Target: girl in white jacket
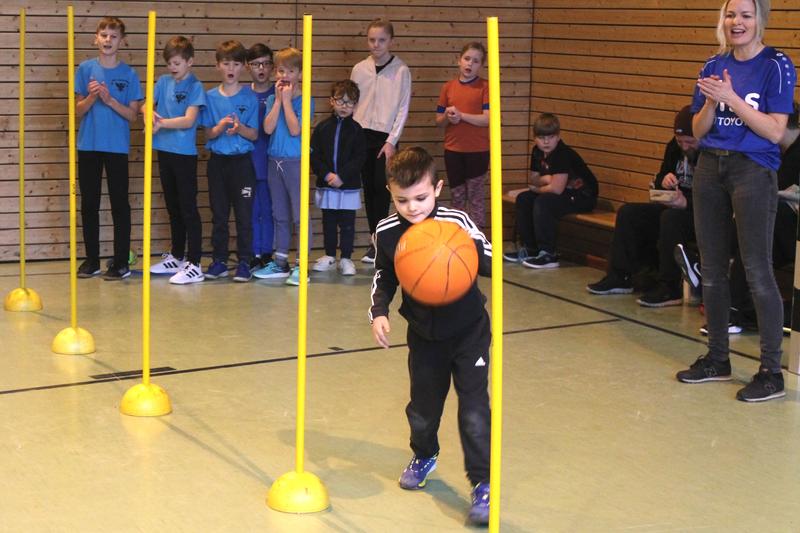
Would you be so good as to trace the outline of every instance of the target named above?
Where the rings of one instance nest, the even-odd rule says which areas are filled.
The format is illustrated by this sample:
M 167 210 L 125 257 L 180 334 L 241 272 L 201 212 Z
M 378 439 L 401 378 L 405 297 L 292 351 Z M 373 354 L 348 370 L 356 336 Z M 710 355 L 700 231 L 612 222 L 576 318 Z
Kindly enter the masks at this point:
M 367 145 L 367 156 L 362 172 L 366 213 L 370 232 L 373 237 L 378 222 L 387 216 L 391 199 L 386 186 L 385 168 L 387 160 L 393 156 L 408 115 L 411 92 L 411 78 L 409 68 L 401 59 L 391 54 L 394 32 L 392 24 L 388 20 L 376 19 L 367 28 L 367 38 L 370 55 L 353 67 L 350 79 L 357 83 L 361 96 L 353 114 L 354 119 L 364 128 Z M 374 239 L 361 261 L 367 263 L 375 263 Z

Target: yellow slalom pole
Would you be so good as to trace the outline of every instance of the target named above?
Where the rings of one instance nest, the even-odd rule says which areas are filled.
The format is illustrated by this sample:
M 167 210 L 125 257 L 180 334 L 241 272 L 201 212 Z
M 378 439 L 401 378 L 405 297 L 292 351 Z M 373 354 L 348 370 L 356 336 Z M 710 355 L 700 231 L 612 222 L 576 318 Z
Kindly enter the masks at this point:
M 152 140 L 155 56 L 156 11 L 148 11 L 147 63 L 144 123 L 145 129 L 144 175 L 143 240 L 142 324 L 142 356 L 143 382 L 127 389 L 119 408 L 123 414 L 134 416 L 161 416 L 171 412 L 171 403 L 167 394 L 161 387 L 150 382 L 150 301 L 151 289 L 150 285 L 151 221 L 152 163 Z
M 26 288 L 25 265 L 25 209 L 24 168 L 25 114 L 24 108 L 25 100 L 25 48 L 26 26 L 26 12 L 24 8 L 20 10 L 19 21 L 19 115 L 18 128 L 19 150 L 19 225 L 20 287 L 13 290 L 6 296 L 4 303 L 5 311 L 34 311 L 43 309 L 40 296 L 32 289 Z
M 72 6 L 67 6 L 68 42 L 68 108 L 69 124 L 68 128 L 69 150 L 69 177 L 70 243 L 70 308 L 71 326 L 60 331 L 55 338 L 52 344 L 52 351 L 61 354 L 75 355 L 93 353 L 95 349 L 95 343 L 91 334 L 86 330 L 77 326 L 77 281 L 76 248 L 77 244 L 76 213 L 76 137 L 75 132 L 76 120 L 75 97 L 74 31 L 74 15 Z
M 491 450 L 490 471 L 490 505 L 489 530 L 493 533 L 499 532 L 501 464 L 503 356 L 503 262 L 501 253 L 503 241 L 502 206 L 502 168 L 500 74 L 498 24 L 498 17 L 488 17 L 487 23 L 490 125 L 491 213 L 491 237 L 494 253 L 492 259 L 492 340 L 491 363 Z
M 310 106 L 311 96 L 312 20 L 312 15 L 304 14 L 303 19 L 303 43 L 301 141 L 300 218 L 299 241 L 300 276 L 298 314 L 298 349 L 296 443 L 295 471 L 283 475 L 274 482 L 267 495 L 267 505 L 275 510 L 292 513 L 307 513 L 323 511 L 330 506 L 328 492 L 320 479 L 312 473 L 304 471 L 304 437 L 306 386 L 307 316 L 309 209 L 310 128 L 312 119 Z

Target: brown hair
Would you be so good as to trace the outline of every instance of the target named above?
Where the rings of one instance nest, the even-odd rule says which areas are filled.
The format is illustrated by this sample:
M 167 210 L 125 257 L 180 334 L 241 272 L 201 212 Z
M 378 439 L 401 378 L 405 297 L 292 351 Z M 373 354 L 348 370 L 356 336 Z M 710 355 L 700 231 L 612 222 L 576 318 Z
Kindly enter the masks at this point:
M 247 60 L 252 61 L 261 57 L 268 57 L 273 61 L 273 53 L 271 49 L 265 44 L 261 43 L 256 43 L 249 48 L 247 52 Z
M 125 25 L 120 18 L 116 17 L 111 17 L 107 16 L 102 18 L 99 22 L 96 28 L 96 33 L 99 33 L 101 30 L 106 29 L 118 30 L 120 33 L 122 38 L 126 37 Z
M 302 54 L 297 48 L 289 47 L 279 50 L 274 57 L 274 62 L 276 67 L 283 65 L 293 68 L 302 69 L 302 61 L 303 59 Z
M 427 175 L 431 181 L 432 185 L 436 185 L 436 168 L 434 159 L 424 148 L 416 146 L 402 148 L 389 160 L 386 171 L 387 175 L 387 180 L 402 188 L 407 188 L 416 184 Z
M 379 28 L 384 30 L 388 33 L 391 38 L 394 38 L 394 31 L 393 24 L 387 19 L 378 18 L 371 21 L 367 28 L 367 32 L 373 28 Z
M 540 137 L 552 135 L 556 135 L 560 133 L 560 123 L 558 118 L 555 114 L 549 113 L 541 113 L 533 123 L 534 135 Z
M 163 57 L 166 62 L 169 62 L 174 56 L 179 55 L 186 61 L 194 57 L 194 49 L 191 41 L 183 36 L 174 36 L 165 44 L 163 52 Z
M 331 97 L 336 98 L 336 97 L 347 96 L 352 101 L 356 103 L 358 102 L 360 95 L 360 91 L 357 84 L 353 81 L 349 79 L 334 82 L 331 87 Z
M 216 62 L 220 63 L 223 61 L 232 61 L 244 64 L 246 61 L 246 50 L 242 44 L 242 43 L 236 40 L 230 40 L 219 43 L 216 49 Z
M 462 47 L 459 57 L 463 56 L 468 50 L 473 49 L 478 51 L 482 53 L 482 64 L 486 62 L 487 51 L 483 44 L 477 41 L 473 41 L 468 43 Z

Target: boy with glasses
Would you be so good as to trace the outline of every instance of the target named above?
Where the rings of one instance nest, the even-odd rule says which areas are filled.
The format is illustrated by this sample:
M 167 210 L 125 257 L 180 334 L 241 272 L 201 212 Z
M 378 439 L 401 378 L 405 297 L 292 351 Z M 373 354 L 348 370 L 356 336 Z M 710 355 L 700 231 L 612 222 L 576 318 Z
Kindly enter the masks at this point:
M 332 84 L 330 102 L 333 114 L 316 126 L 312 135 L 310 164 L 317 178 L 316 183 L 315 203 L 322 211 L 322 216 L 325 254 L 311 267 L 315 271 L 328 271 L 336 268 L 336 255 L 337 243 L 341 253 L 338 267 L 343 276 L 352 276 L 357 272 L 351 259 L 354 243 L 356 211 L 361 208 L 361 181 L 360 172 L 366 156 L 366 143 L 362 127 L 351 117 L 360 95 L 358 84 L 348 79 Z
M 253 82 L 242 87 L 243 91 L 253 94 L 258 101 L 258 137 L 254 144 L 254 149 L 251 154 L 256 177 L 252 213 L 253 239 L 253 257 L 249 265 L 251 270 L 260 269 L 272 260 L 274 232 L 271 197 L 267 183 L 268 158 L 267 151 L 270 136 L 265 131 L 262 126 L 266 111 L 266 99 L 275 93 L 275 87 L 271 80 L 273 65 L 273 51 L 264 43 L 256 43 L 247 50 L 247 67 Z

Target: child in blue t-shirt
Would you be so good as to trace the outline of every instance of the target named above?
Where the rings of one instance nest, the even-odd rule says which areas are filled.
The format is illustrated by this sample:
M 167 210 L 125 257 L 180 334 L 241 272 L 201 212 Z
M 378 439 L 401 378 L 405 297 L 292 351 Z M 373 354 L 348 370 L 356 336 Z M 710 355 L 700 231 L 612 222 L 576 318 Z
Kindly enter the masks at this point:
M 237 235 L 237 249 L 239 262 L 233 281 L 246 282 L 252 278 L 249 263 L 252 257 L 252 205 L 255 176 L 250 153 L 258 136 L 257 127 L 258 102 L 251 92 L 243 91 L 238 81 L 246 61 L 246 50 L 240 42 L 231 40 L 219 44 L 216 51 L 217 69 L 223 78 L 221 84 L 206 92 L 206 105 L 201 114 L 201 124 L 206 130 L 206 147 L 211 153 L 207 168 L 210 204 L 212 212 L 212 241 L 213 259 L 205 273 L 206 278 L 215 279 L 229 275 L 227 266 L 229 237 L 228 221 L 231 205 L 234 210 Z
M 275 229 L 275 250 L 273 258 L 267 265 L 253 273 L 258 279 L 287 278 L 286 283 L 292 285 L 299 285 L 299 267 L 289 268 L 288 253 L 292 235 L 292 224 L 299 232 L 300 214 L 300 148 L 302 98 L 301 93 L 302 53 L 294 48 L 286 48 L 275 54 L 275 62 L 277 82 L 274 95 L 268 97 L 266 104 L 267 112 L 263 124 L 266 133 L 270 135 L 268 152 L 269 158 L 268 183 L 271 196 Z M 311 117 L 314 113 L 314 103 L 312 98 L 311 103 Z M 309 242 L 311 241 L 309 227 Z
M 268 143 L 270 137 L 261 126 L 266 114 L 266 101 L 269 96 L 274 95 L 275 89 L 271 79 L 273 67 L 273 52 L 266 44 L 256 43 L 249 48 L 247 54 L 247 66 L 252 78 L 252 83 L 244 86 L 241 90 L 252 92 L 258 100 L 258 137 L 254 144 L 254 149 L 251 153 L 256 178 L 252 214 L 253 238 L 253 258 L 250 264 L 251 270 L 262 268 L 272 260 L 274 230 L 271 199 L 267 183 L 268 165 Z
M 142 97 L 139 79 L 135 71 L 118 58 L 118 50 L 125 37 L 125 25 L 118 17 L 105 17 L 98 23 L 94 41 L 99 51 L 99 57 L 81 62 L 75 75 L 76 115 L 80 120 L 77 143 L 78 157 L 78 178 L 81 195 L 81 215 L 86 258 L 78 269 L 78 277 L 87 278 L 100 274 L 99 215 L 102 173 L 105 167 L 114 228 L 114 256 L 104 276 L 105 280 L 120 280 L 130 276 L 128 265 L 131 225 L 130 207 L 128 197 L 128 157 L 130 141 L 130 123 L 136 119 Z
M 170 283 L 182 285 L 203 281 L 204 276 L 200 268 L 202 233 L 202 226 L 197 204 L 197 160 L 196 133 L 199 110 L 205 105 L 205 92 L 202 84 L 191 72 L 194 54 L 193 44 L 185 37 L 177 36 L 170 39 L 165 46 L 163 53 L 169 72 L 158 79 L 154 91 L 154 103 L 153 148 L 158 151 L 159 173 L 170 222 L 171 234 L 171 250 L 163 256 L 162 260 L 151 267 L 151 274 L 171 274 Z M 188 238 L 188 255 L 183 255 Z

